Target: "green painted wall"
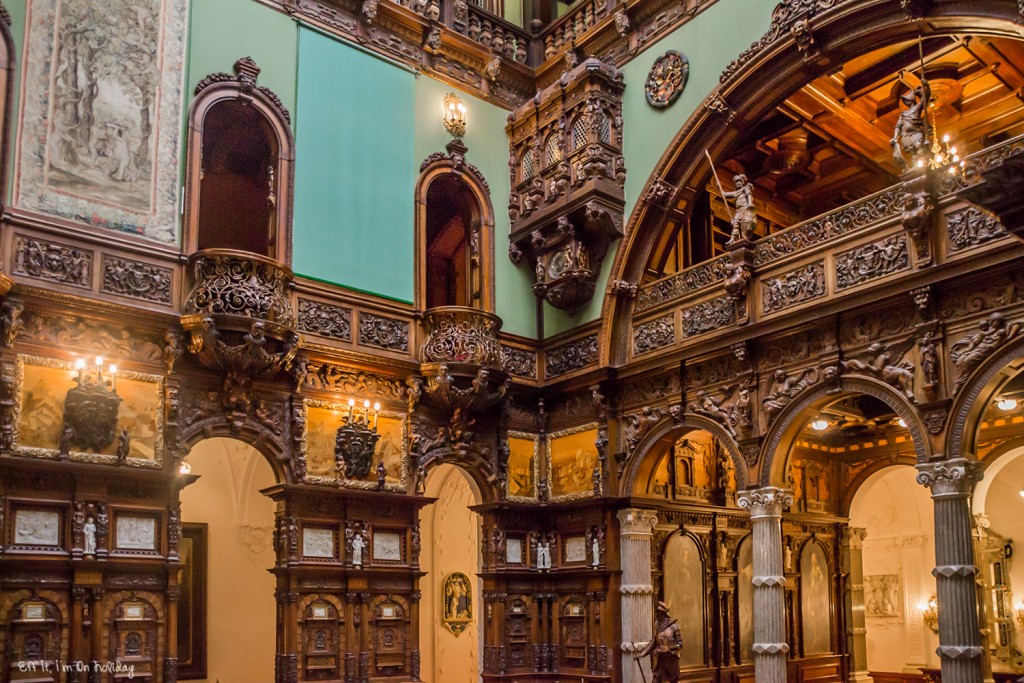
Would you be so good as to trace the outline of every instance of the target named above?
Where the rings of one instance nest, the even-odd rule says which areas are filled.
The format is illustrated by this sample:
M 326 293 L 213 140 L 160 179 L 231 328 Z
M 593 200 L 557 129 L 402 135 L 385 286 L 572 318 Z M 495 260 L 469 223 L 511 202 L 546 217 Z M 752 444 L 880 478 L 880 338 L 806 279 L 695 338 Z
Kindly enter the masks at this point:
M 293 270 L 298 274 L 412 303 L 414 295 L 413 255 L 414 215 L 413 189 L 418 162 L 414 157 L 413 137 L 408 133 L 414 129 L 413 100 L 414 74 L 315 31 L 301 27 L 299 34 L 299 63 L 295 201 L 293 240 Z
M 623 141 L 627 175 L 625 188 L 627 220 L 656 164 L 672 140 L 708 94 L 718 83 L 719 76 L 726 66 L 767 30 L 777 0 L 720 0 L 696 18 L 641 53 L 623 67 L 626 88 L 623 94 Z M 668 109 L 654 109 L 646 103 L 643 88 L 647 75 L 656 58 L 671 48 L 688 56 L 690 67 L 688 84 L 679 99 Z M 612 260 L 620 243 L 616 243 L 608 252 L 593 300 L 573 316 L 545 305 L 545 335 L 550 336 L 596 319 L 600 314 Z
M 531 291 L 532 279 L 528 268 L 516 267 L 508 258 L 508 238 L 510 227 L 507 206 L 509 192 L 508 147 L 504 129 L 508 112 L 487 102 L 461 93 L 457 93 L 467 108 L 467 130 L 464 140 L 469 149 L 467 161 L 477 166 L 489 184 L 495 217 L 495 243 L 494 247 L 496 312 L 503 320 L 503 331 L 530 337 L 536 337 L 535 299 Z M 443 151 L 450 137 L 441 123 L 442 97 L 453 88 L 424 76 L 417 76 L 415 80 L 415 150 L 416 168 L 430 153 Z

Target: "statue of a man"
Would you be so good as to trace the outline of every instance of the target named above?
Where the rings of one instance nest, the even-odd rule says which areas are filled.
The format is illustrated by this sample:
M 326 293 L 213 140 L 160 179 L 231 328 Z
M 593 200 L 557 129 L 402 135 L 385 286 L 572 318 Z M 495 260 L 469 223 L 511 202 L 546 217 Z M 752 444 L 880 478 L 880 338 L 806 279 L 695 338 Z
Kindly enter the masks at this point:
M 86 518 L 83 528 L 84 548 L 84 556 L 89 557 L 95 556 L 96 552 L 96 540 L 97 528 L 92 515 Z
M 753 195 L 753 185 L 744 174 L 739 174 L 734 177 L 735 190 L 723 193 L 726 200 L 731 199 L 735 200 L 730 243 L 745 239 L 753 239 L 757 221 Z
M 925 147 L 925 124 L 924 115 L 927 99 L 927 93 L 920 87 L 908 91 L 902 95 L 900 100 L 908 107 L 899 114 L 893 137 L 890 141 L 893 152 L 893 157 L 899 170 L 906 169 L 911 161 L 922 153 Z
M 634 655 L 635 660 L 650 655 L 652 659 L 652 683 L 678 683 L 680 678 L 679 659 L 679 651 L 682 646 L 681 632 L 677 621 L 670 617 L 667 605 L 663 602 L 658 602 L 656 609 L 656 620 L 654 637 L 645 647 Z
M 356 531 L 352 539 L 352 563 L 354 567 L 362 567 L 362 555 L 365 542 L 361 531 Z

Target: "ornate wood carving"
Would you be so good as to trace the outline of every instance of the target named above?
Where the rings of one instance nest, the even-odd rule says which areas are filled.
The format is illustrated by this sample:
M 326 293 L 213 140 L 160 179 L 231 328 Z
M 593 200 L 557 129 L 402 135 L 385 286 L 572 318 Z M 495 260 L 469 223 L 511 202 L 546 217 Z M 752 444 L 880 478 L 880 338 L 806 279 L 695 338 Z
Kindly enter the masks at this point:
M 732 296 L 721 296 L 682 310 L 683 336 L 688 337 L 700 335 L 735 323 L 737 318 L 736 309 Z
M 638 355 L 669 346 L 675 343 L 675 331 L 674 316 L 670 315 L 645 323 L 641 324 L 634 328 L 633 335 L 633 354 Z
M 104 255 L 101 291 L 127 297 L 145 300 L 163 304 L 171 304 L 172 269 L 147 263 L 108 255 Z
M 351 341 L 351 329 L 352 309 L 344 307 L 300 298 L 298 302 L 298 326 L 300 330 L 345 341 Z
M 907 250 L 907 240 L 905 235 L 900 234 L 850 250 L 838 253 L 835 257 L 836 279 L 836 289 L 840 290 L 854 286 L 904 270 L 909 267 L 909 258 Z
M 598 340 L 597 335 L 593 334 L 552 349 L 545 353 L 545 376 L 549 378 L 555 377 L 575 371 L 591 365 L 595 365 L 598 361 Z
M 783 274 L 777 277 L 767 278 L 761 281 L 763 310 L 767 313 L 777 311 L 811 299 L 817 298 L 825 294 L 825 280 L 824 261 L 816 261 Z
M 1006 230 L 998 220 L 990 214 L 972 206 L 947 214 L 947 234 L 950 245 L 950 250 L 954 252 L 982 244 L 1006 235 Z
M 978 324 L 978 331 L 954 343 L 950 348 L 950 358 L 957 375 L 953 392 L 958 392 L 971 374 L 989 354 L 1008 340 L 1018 335 L 1024 327 L 1024 321 L 1020 320 L 1008 323 L 1004 315 L 997 310 Z
M 675 102 L 682 93 L 687 81 L 689 72 L 689 62 L 685 55 L 675 50 L 670 50 L 655 60 L 647 77 L 644 90 L 646 99 L 649 105 L 655 108 L 666 108 Z
M 58 283 L 89 289 L 92 284 L 92 272 L 93 252 L 40 239 L 27 238 L 19 235 L 15 241 L 14 265 L 13 272 L 17 274 Z
M 502 353 L 502 368 L 511 375 L 528 379 L 536 379 L 537 369 L 537 359 L 535 353 L 506 345 L 502 345 L 501 349 Z
M 661 303 L 673 300 L 691 292 L 697 291 L 724 280 L 728 276 L 731 264 L 731 259 L 727 254 L 717 258 L 691 267 L 676 274 L 645 286 L 639 292 L 636 308 L 637 312 L 645 311 Z
M 381 349 L 405 352 L 409 351 L 409 326 L 407 322 L 367 313 L 360 313 L 359 318 L 359 332 L 358 341 L 360 345 L 376 347 Z

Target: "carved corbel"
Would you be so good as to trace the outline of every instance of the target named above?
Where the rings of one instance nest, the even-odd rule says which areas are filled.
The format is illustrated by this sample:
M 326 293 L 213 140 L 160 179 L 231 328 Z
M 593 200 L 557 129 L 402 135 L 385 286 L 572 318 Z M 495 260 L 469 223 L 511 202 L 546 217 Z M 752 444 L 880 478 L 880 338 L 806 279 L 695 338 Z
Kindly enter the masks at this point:
M 653 181 L 643 199 L 649 204 L 663 208 L 669 206 L 672 198 L 676 190 L 675 186 L 659 178 Z
M 724 118 L 727 125 L 732 123 L 737 114 L 728 104 L 717 90 L 712 92 L 704 102 L 705 109 Z
M 636 297 L 638 292 L 638 284 L 619 279 L 610 281 L 609 288 L 610 293 L 616 296 L 620 296 L 624 298 L 631 299 Z
M 903 226 L 915 247 L 916 259 L 916 267 L 921 268 L 931 265 L 933 260 L 931 243 L 932 239 L 935 204 L 933 194 L 927 184 L 927 176 L 921 176 L 907 182 L 905 186 L 907 191 L 903 198 L 901 220 Z
M 378 0 L 363 0 L 360 11 L 361 19 L 367 24 L 372 24 L 377 15 L 378 5 Z
M 810 29 L 808 20 L 805 18 L 794 23 L 790 29 L 790 33 L 800 53 L 805 61 L 810 61 L 819 62 L 822 56 L 821 50 Z

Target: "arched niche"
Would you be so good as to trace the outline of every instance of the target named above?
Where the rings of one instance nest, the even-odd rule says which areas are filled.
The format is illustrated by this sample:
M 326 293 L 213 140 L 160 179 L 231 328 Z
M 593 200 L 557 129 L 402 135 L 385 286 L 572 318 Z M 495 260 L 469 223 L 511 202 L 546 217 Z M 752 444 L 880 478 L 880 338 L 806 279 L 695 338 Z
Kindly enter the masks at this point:
M 689 433 L 699 430 L 713 437 L 729 461 L 727 467 L 730 471 L 730 485 L 734 485 L 734 490 L 742 490 L 748 486 L 747 468 L 738 446 L 730 434 L 718 423 L 702 416 L 687 413 L 665 418 L 656 423 L 637 444 L 627 464 L 625 474 L 621 479 L 620 487 L 622 495 L 642 495 L 656 478 L 658 470 L 666 461 L 666 454 L 671 452 L 678 441 Z
M 708 593 L 704 578 L 707 574 L 707 562 L 700 545 L 694 537 L 684 532 L 678 532 L 669 537 L 662 554 L 663 579 L 662 583 L 663 601 L 668 605 L 670 615 L 685 627 L 686 636 L 679 654 L 681 668 L 698 668 L 707 664 L 707 648 L 708 618 L 706 597 Z
M 260 69 L 249 57 L 235 63 L 235 76 L 219 73 L 209 75 L 197 85 L 189 114 L 187 172 L 185 203 L 184 247 L 187 253 L 208 249 L 233 249 L 261 255 L 285 263 L 290 261 L 294 159 L 294 144 L 289 113 L 271 89 L 255 85 Z
M 737 143 L 767 120 L 775 108 L 794 92 L 849 61 L 891 45 L 969 33 L 1020 41 L 1020 9 L 1014 1 L 905 3 L 853 0 L 841 2 L 806 2 L 786 0 L 777 6 L 766 34 L 729 65 L 717 84 L 685 123 L 659 159 L 627 221 L 625 236 L 612 265 L 609 282 L 642 283 L 653 253 L 671 241 L 672 220 L 686 225 L 691 219 L 703 190 L 712 180 L 705 150 L 715 160 L 722 160 Z M 607 321 L 609 363 L 626 363 L 630 348 L 629 324 L 636 299 L 620 296 L 610 289 L 603 303 L 602 319 Z M 911 20 L 919 10 L 924 21 Z M 720 171 L 725 183 L 731 174 Z
M 423 310 L 440 307 L 459 306 L 494 312 L 494 215 L 488 184 L 476 167 L 464 161 L 465 149 L 449 143 L 450 154 L 436 153 L 423 162 L 415 190 L 416 208 L 416 249 L 417 307 Z
M 926 462 L 931 455 L 930 442 L 926 437 L 927 431 L 919 414 L 904 396 L 888 385 L 869 377 L 845 376 L 838 379 L 838 385 L 815 385 L 796 397 L 789 405 L 785 406 L 770 426 L 762 446 L 760 484 L 792 487 L 790 466 L 794 451 L 802 435 L 808 433 L 814 420 L 842 402 L 857 402 L 859 396 L 866 396 L 875 411 L 887 410 L 888 414 L 864 413 L 865 423 L 886 432 L 896 446 L 903 444 L 907 455 L 912 453 L 916 462 Z M 826 415 L 831 430 L 833 420 Z M 883 417 L 888 421 L 884 424 L 879 423 Z

